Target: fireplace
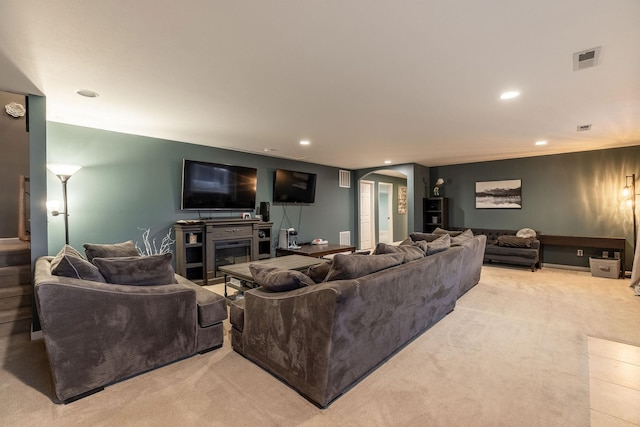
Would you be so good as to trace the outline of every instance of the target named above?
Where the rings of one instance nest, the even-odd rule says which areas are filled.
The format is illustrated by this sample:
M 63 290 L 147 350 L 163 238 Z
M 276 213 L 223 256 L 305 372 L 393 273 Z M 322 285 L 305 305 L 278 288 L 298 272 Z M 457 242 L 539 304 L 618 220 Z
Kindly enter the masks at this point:
M 219 271 L 219 267 L 234 264 L 247 262 L 251 261 L 251 253 L 252 239 L 240 239 L 242 240 L 224 241 L 213 241 L 213 261 L 214 270 L 210 273 L 210 277 L 215 278 L 222 277 L 225 275 Z

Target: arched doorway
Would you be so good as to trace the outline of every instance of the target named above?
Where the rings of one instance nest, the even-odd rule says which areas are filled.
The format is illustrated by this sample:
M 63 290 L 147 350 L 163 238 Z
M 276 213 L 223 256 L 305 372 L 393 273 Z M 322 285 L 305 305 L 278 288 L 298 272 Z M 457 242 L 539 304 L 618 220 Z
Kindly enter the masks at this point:
M 397 242 L 405 239 L 408 234 L 408 223 L 406 207 L 407 183 L 407 176 L 399 171 L 382 169 L 373 171 L 358 180 L 359 204 L 358 220 L 359 234 L 358 248 L 362 250 L 373 250 L 378 242 Z

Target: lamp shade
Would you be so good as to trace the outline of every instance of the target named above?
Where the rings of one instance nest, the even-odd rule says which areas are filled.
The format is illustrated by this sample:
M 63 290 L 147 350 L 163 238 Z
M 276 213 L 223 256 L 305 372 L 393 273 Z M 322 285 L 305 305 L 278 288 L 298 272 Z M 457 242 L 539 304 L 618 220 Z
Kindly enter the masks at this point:
M 58 176 L 71 176 L 77 172 L 82 166 L 71 164 L 51 163 L 47 164 L 47 168 L 53 173 Z

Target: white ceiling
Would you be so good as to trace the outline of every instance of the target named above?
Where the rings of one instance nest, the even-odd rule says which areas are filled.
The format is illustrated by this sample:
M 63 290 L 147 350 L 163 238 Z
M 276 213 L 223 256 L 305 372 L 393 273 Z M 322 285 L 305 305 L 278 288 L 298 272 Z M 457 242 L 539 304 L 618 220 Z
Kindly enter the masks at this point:
M 47 96 L 47 120 L 295 159 L 350 169 L 381 166 L 386 158 L 394 164 L 415 163 L 431 166 L 640 145 L 640 0 L 538 0 L 534 1 L 358 0 L 203 0 L 186 2 L 150 0 L 70 1 L 0 0 L 0 89 Z M 599 46 L 603 47 L 598 67 L 573 72 L 572 53 Z M 498 100 L 501 91 L 519 89 L 521 97 L 508 101 Z M 74 91 L 87 88 L 101 94 L 97 99 L 82 98 Z M 576 132 L 577 125 L 592 124 L 592 131 Z M 549 140 L 546 147 L 533 146 L 538 139 Z M 300 147 L 299 139 L 310 139 L 311 146 Z

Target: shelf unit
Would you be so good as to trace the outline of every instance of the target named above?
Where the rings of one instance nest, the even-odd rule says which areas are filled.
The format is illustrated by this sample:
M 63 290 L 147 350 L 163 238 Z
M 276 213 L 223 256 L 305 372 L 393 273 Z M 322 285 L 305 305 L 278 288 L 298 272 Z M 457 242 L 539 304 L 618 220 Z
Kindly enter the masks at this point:
M 176 240 L 176 269 L 179 274 L 192 281 L 201 284 L 206 283 L 206 267 L 205 263 L 206 257 L 205 230 L 202 225 L 191 225 L 175 224 Z
M 449 225 L 448 198 L 442 197 L 423 198 L 423 231 L 427 233 L 431 233 L 437 228 L 447 229 Z
M 256 245 L 255 252 L 257 255 L 257 259 L 267 259 L 272 257 L 272 223 L 268 222 L 263 223 L 257 223 L 255 227 L 257 231 L 257 237 L 254 241 Z

